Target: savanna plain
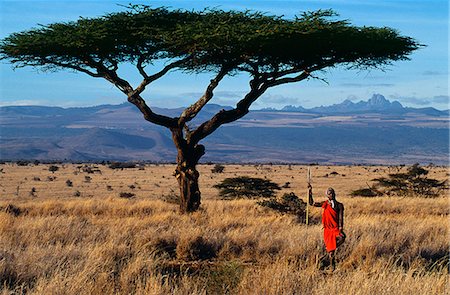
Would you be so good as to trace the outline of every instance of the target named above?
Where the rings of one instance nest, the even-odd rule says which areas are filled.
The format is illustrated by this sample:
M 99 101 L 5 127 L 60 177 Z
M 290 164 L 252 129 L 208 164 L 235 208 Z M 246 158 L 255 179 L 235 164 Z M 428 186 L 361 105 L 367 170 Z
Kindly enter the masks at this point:
M 201 211 L 180 216 L 177 205 L 172 201 L 179 188 L 173 175 L 174 165 L 148 165 L 120 170 L 97 164 L 58 164 L 58 170 L 52 172 L 44 164 L 20 166 L 14 163 L 0 164 L 0 294 L 444 294 L 449 291 L 449 198 L 446 191 L 436 198 L 404 197 L 351 197 L 352 191 L 371 184 L 372 179 L 403 171 L 408 167 L 368 166 L 311 166 L 313 191 L 316 200 L 325 200 L 324 191 L 328 186 L 336 189 L 337 199 L 345 205 L 344 229 L 348 239 L 337 252 L 337 269 L 333 272 L 323 272 L 317 265 L 324 252 L 320 208 L 310 208 L 310 225 L 305 225 L 296 216 L 279 213 L 258 205 L 256 199 L 222 200 L 213 186 L 228 177 L 247 176 L 265 178 L 283 186 L 278 195 L 292 192 L 306 201 L 307 184 L 306 177 L 308 166 L 294 165 L 226 165 L 223 173 L 211 173 L 212 165 L 200 165 Z M 449 176 L 448 167 L 431 166 L 428 177 L 444 180 Z

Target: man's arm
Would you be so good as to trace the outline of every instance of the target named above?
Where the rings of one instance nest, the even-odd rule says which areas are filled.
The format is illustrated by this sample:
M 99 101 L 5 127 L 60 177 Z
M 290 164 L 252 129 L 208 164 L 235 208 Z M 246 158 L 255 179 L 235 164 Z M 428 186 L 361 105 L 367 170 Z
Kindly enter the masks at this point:
M 314 202 L 312 194 L 312 187 L 309 183 L 308 186 L 308 195 L 309 201 L 308 199 L 309 205 L 316 207 L 322 207 L 322 202 Z

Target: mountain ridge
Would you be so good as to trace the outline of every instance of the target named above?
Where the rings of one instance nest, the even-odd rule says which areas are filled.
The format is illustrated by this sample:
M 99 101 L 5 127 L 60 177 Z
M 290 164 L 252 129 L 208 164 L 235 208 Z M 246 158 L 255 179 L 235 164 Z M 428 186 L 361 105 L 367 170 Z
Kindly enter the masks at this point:
M 447 112 L 429 108 L 425 110 L 404 107 L 399 103 L 387 101 L 383 96 L 374 96 L 367 101 L 353 102 L 346 100 L 339 104 L 309 109 L 298 107 L 282 110 L 252 110 L 240 120 L 221 126 L 218 130 L 202 141 L 206 148 L 206 153 L 202 160 L 214 162 L 257 163 L 266 162 L 342 164 L 348 163 L 385 164 L 439 163 L 447 165 L 449 152 L 449 120 Z M 170 130 L 147 122 L 136 108 L 127 102 L 119 105 L 105 105 L 83 108 L 70 108 L 31 106 L 0 107 L 0 160 L 32 159 L 45 160 L 66 160 L 83 161 L 104 160 L 173 162 L 176 158 L 176 150 L 172 141 Z M 229 107 L 209 103 L 188 126 L 191 130 L 220 111 Z M 170 116 L 179 116 L 184 109 L 153 108 L 154 112 Z

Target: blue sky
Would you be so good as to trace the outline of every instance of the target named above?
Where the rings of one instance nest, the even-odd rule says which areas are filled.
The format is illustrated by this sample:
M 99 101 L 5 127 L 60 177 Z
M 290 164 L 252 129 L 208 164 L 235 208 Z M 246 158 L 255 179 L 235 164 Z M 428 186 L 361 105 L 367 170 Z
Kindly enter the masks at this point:
M 332 8 L 340 14 L 340 18 L 349 20 L 354 24 L 362 26 L 387 26 L 397 29 L 400 33 L 414 38 L 427 46 L 410 55 L 411 60 L 398 62 L 383 71 L 378 70 L 364 71 L 350 71 L 338 68 L 321 73 L 319 76 L 327 80 L 328 84 L 316 80 L 304 81 L 271 89 L 254 104 L 253 108 L 273 107 L 280 108 L 285 105 L 298 105 L 309 107 L 339 103 L 346 99 L 355 101 L 366 100 L 376 93 L 380 93 L 390 100 L 399 100 L 403 105 L 415 107 L 434 107 L 440 109 L 449 109 L 448 76 L 449 69 L 448 50 L 449 35 L 448 26 L 449 1 L 443 0 L 414 1 L 410 0 L 382 1 L 352 1 L 348 0 L 322 1 L 252 1 L 248 0 L 234 1 L 141 1 L 132 3 L 145 3 L 155 7 L 166 6 L 175 8 L 198 9 L 205 7 L 219 7 L 223 9 L 251 9 L 284 16 L 289 18 L 304 11 Z M 4 61 L 0 65 L 0 105 L 22 105 L 87 106 L 110 103 L 115 104 L 125 101 L 124 95 L 109 83 L 99 78 L 93 78 L 84 74 L 65 71 L 50 73 L 43 73 L 31 68 L 12 69 L 11 65 Z M 0 0 L 0 39 L 12 33 L 29 29 L 40 24 L 76 20 L 81 16 L 90 17 L 100 16 L 106 13 L 123 10 L 118 4 L 127 4 L 133 1 L 8 1 Z M 185 75 L 174 71 L 149 87 L 143 95 L 151 106 L 168 107 L 187 106 L 202 94 L 211 76 L 206 74 L 198 75 Z M 216 90 L 216 96 L 211 102 L 226 105 L 234 105 L 247 89 L 248 81 L 244 74 L 226 79 Z M 140 77 L 131 66 L 124 65 L 120 73 L 134 84 L 139 83 Z

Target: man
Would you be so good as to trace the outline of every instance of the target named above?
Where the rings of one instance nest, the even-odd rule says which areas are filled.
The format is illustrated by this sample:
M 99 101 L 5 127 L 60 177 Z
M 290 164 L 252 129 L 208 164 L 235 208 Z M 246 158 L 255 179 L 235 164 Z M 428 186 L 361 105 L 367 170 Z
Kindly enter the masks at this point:
M 343 231 L 344 211 L 344 207 L 342 203 L 336 201 L 336 196 L 335 192 L 333 188 L 328 188 L 326 192 L 328 200 L 321 202 L 314 202 L 312 194 L 312 187 L 309 183 L 308 185 L 309 205 L 317 207 L 323 207 L 322 222 L 324 230 L 324 240 L 326 248 L 331 265 L 331 269 L 334 270 L 335 268 L 335 252 L 338 247 L 345 241 L 346 236 Z

